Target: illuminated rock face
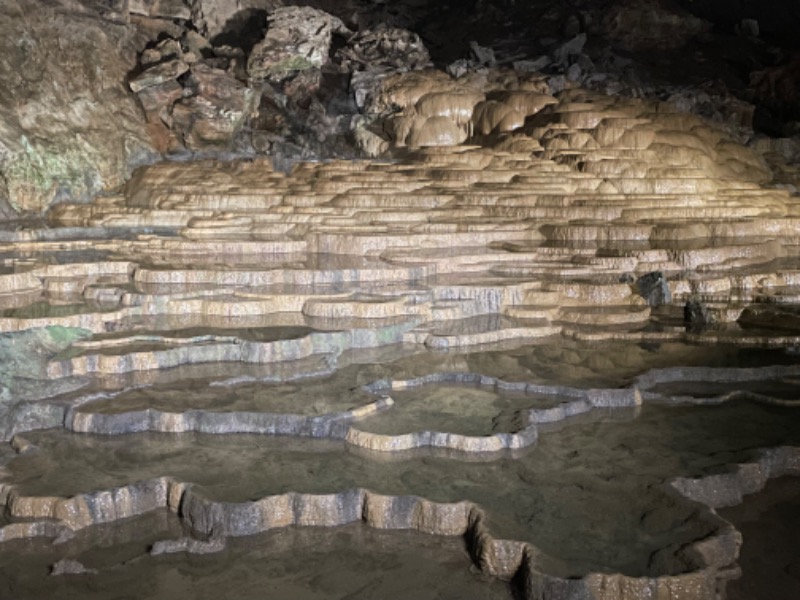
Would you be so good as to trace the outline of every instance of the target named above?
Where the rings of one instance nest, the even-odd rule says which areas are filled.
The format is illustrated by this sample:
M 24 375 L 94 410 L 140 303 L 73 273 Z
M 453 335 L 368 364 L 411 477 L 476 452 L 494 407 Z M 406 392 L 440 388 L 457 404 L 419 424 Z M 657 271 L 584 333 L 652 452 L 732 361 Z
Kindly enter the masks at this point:
M 268 30 L 265 39 L 254 47 L 248 61 L 247 69 L 250 77 L 256 79 L 269 79 L 280 81 L 298 71 L 320 67 L 327 62 L 333 35 L 350 35 L 351 33 L 340 20 L 324 12 L 308 7 L 282 7 L 270 12 Z
M 408 530 L 464 541 L 471 562 L 508 594 L 535 599 L 713 599 L 723 589 L 736 561 L 741 535 L 711 509 L 736 503 L 775 477 L 800 474 L 797 369 L 791 353 L 799 342 L 796 314 L 799 200 L 785 190 L 761 186 L 771 175 L 761 158 L 695 117 L 666 110 L 664 105 L 610 97 L 576 89 L 551 96 L 536 77 L 505 77 L 501 71 L 473 85 L 429 71 L 385 79 L 373 103 L 403 108 L 395 146 L 411 146 L 396 160 L 302 162 L 283 173 L 266 160 L 167 162 L 138 169 L 121 192 L 84 204 L 60 203 L 47 214 L 48 226 L 0 234 L 0 436 L 1 555 L 21 539 L 54 538 L 68 545 L 47 552 L 31 550 L 21 572 L 46 559 L 54 574 L 98 578 L 141 572 L 95 559 L 80 548 L 129 520 L 168 516 L 150 535 L 141 581 L 153 581 L 170 553 L 216 556 L 245 536 L 269 536 L 286 527 L 321 528 L 323 538 L 347 524 L 387 531 Z M 8 574 L 25 598 L 47 588 Z M 432 119 L 460 132 L 444 143 Z
M 264 596 L 264 589 L 331 597 L 520 597 L 538 600 L 717 600 L 735 574 L 741 534 L 712 509 L 736 505 L 775 478 L 800 475 L 798 255 L 797 147 L 791 139 L 735 143 L 737 128 L 713 124 L 663 103 L 610 96 L 579 87 L 593 76 L 586 14 L 569 15 L 561 40 L 514 71 L 493 49 L 472 43 L 473 59 L 435 70 L 425 43 L 403 23 L 363 27 L 351 37 L 344 21 L 312 7 L 283 7 L 267 0 L 104 2 L 108 25 L 88 24 L 84 33 L 103 55 L 72 61 L 87 50 L 72 36 L 65 43 L 61 71 L 43 59 L 58 41 L 47 11 L 30 14 L 31 40 L 15 29 L 0 64 L 28 94 L 19 106 L 1 89 L 0 145 L 0 219 L 51 205 L 46 221 L 0 230 L 0 587 L 14 598 L 91 597 L 115 588 L 150 598 Z M 619 2 L 595 26 L 628 48 L 678 48 L 708 27 L 649 0 L 631 8 Z M 333 131 L 370 159 L 282 161 L 285 156 L 319 156 Z M 253 48 L 222 43 L 235 20 L 270 21 Z M 766 72 L 754 85 L 762 96 L 779 100 L 791 92 L 791 69 Z M 160 152 L 202 151 L 203 159 L 157 162 L 127 174 L 136 161 L 153 159 L 150 143 Z M 163 32 L 141 47 L 136 68 L 128 18 Z M 96 75 L 91 99 L 64 103 Z M 19 5 L 0 2 L 0 9 L 22 20 Z M 296 142 L 295 155 L 274 150 Z M 258 151 L 254 128 L 267 140 Z
M 133 168 L 155 158 L 138 106 L 126 89 L 125 78 L 136 62 L 136 33 L 123 24 L 107 22 L 85 15 L 71 13 L 62 7 L 32 3 L 3 2 L 0 6 L 0 78 L 0 219 L 40 213 L 53 202 L 68 198 L 87 201 L 100 191 L 122 186 Z

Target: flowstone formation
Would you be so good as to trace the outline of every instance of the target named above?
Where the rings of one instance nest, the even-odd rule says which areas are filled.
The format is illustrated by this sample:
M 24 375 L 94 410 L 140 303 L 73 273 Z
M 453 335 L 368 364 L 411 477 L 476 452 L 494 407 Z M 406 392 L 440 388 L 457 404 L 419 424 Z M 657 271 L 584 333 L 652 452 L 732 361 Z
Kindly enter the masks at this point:
M 280 535 L 287 542 L 264 560 L 280 563 L 306 545 L 354 554 L 398 538 L 437 557 L 421 577 L 460 579 L 451 587 L 426 586 L 420 593 L 495 597 L 695 600 L 721 597 L 737 570 L 741 534 L 713 509 L 737 504 L 776 477 L 800 474 L 796 300 L 800 198 L 770 182 L 768 163 L 713 125 L 660 104 L 571 88 L 553 96 L 536 76 L 511 76 L 499 70 L 479 84 L 430 70 L 386 78 L 370 101 L 400 108 L 386 120 L 411 136 L 428 134 L 432 118 L 451 123 L 461 137 L 422 144 L 391 136 L 392 160 L 300 162 L 284 173 L 265 160 L 167 162 L 138 169 L 120 193 L 52 208 L 45 224 L 2 232 L 1 266 L 2 453 L 0 573 L 12 598 L 38 597 L 57 587 L 87 597 L 113 584 L 163 598 L 177 589 L 220 589 L 226 577 L 195 574 L 174 582 L 166 574 L 193 554 L 206 565 L 250 560 Z M 316 588 L 300 570 L 286 582 L 329 597 L 353 591 L 341 582 Z M 370 579 L 362 595 L 406 596 L 409 587 Z M 394 545 L 382 569 L 409 568 L 413 560 Z M 266 575 L 249 572 L 251 594 L 267 585 Z M 320 557 L 321 570 L 340 568 Z
M 532 600 L 709 600 L 799 597 L 800 585 L 789 546 L 797 520 L 779 518 L 787 543 L 773 546 L 746 518 L 761 505 L 782 516 L 800 470 L 800 174 L 794 62 L 765 45 L 756 20 L 736 8 L 733 41 L 711 28 L 716 3 L 671 1 L 469 4 L 318 1 L 299 7 L 272 0 L 32 0 L 28 12 L 15 0 L 0 0 L 2 39 L 0 102 L 0 598 L 243 598 L 524 598 Z M 788 562 L 778 575 L 763 576 L 754 555 Z M 764 17 L 763 35 L 778 35 L 782 28 Z M 684 65 L 693 84 L 676 83 L 675 70 Z M 720 80 L 696 84 L 704 69 Z

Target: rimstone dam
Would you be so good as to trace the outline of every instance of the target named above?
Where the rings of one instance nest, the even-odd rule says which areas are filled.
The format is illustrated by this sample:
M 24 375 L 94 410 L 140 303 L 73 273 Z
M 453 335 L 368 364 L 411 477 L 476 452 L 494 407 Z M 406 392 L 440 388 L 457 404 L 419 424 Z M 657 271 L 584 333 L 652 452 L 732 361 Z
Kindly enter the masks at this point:
M 0 0 L 0 599 L 258 599 L 792 600 L 800 597 L 800 50 L 800 13 L 794 2 L 722 3 L 701 0 L 429 2 L 228 0 Z

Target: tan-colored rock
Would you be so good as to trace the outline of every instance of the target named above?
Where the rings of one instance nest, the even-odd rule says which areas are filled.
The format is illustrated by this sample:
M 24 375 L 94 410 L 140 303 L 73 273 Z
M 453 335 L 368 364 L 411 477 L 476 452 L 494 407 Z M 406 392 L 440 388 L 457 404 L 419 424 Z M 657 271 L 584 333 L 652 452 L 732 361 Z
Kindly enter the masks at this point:
M 41 213 L 56 200 L 87 200 L 99 192 L 121 186 L 134 167 L 153 158 L 155 154 L 145 131 L 141 113 L 125 82 L 136 61 L 137 40 L 135 31 L 128 25 L 61 12 L 49 3 L 33 0 L 24 4 L 24 13 L 13 10 L 4 12 L 0 25 L 0 73 L 4 82 L 0 91 L 0 184 L 0 212 Z

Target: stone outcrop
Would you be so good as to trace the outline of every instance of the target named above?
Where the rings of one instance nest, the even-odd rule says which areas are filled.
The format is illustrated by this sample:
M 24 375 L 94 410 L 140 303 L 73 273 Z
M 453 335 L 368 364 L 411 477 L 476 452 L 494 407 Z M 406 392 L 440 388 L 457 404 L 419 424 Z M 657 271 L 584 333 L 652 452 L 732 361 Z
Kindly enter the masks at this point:
M 193 66 L 190 71 L 191 75 L 187 81 L 187 88 L 197 91 L 194 95 L 182 97 L 173 107 L 171 114 L 173 130 L 181 137 L 186 147 L 195 150 L 216 146 L 229 147 L 255 109 L 257 95 L 255 91 L 237 80 L 227 72 L 209 67 L 201 63 Z
M 429 52 L 418 35 L 413 32 L 398 28 L 391 28 L 384 25 L 373 29 L 362 30 L 351 36 L 346 45 L 337 52 L 336 58 L 344 68 L 350 71 L 357 71 L 381 68 L 387 68 L 409 70 L 417 70 L 432 66 Z
M 269 80 L 279 82 L 301 70 L 319 68 L 329 60 L 331 42 L 334 35 L 348 36 L 352 33 L 339 19 L 321 11 L 308 7 L 282 7 L 271 12 L 269 16 L 269 25 L 265 39 L 254 47 L 248 59 L 247 70 L 250 77 L 257 80 Z
M 236 78 L 236 53 L 229 59 L 221 57 L 226 66 L 225 70 L 211 66 L 212 61 L 201 61 L 198 55 L 204 48 L 204 40 L 188 37 L 182 42 L 169 38 L 143 53 L 141 59 L 145 70 L 128 83 L 144 110 L 153 140 L 162 152 L 175 152 L 185 148 L 196 151 L 220 149 L 230 151 L 239 132 L 255 112 L 258 96 L 257 92 Z
M 707 30 L 705 23 L 664 1 L 614 7 L 602 20 L 590 7 L 569 15 L 553 32 L 557 36 L 533 50 L 509 56 L 506 49 L 471 43 L 473 59 L 463 59 L 448 72 L 430 70 L 431 54 L 418 33 L 399 27 L 397 18 L 378 23 L 378 8 L 357 3 L 346 6 L 295 7 L 260 0 L 232 3 L 146 1 L 95 5 L 74 2 L 49 7 L 34 3 L 28 17 L 30 42 L 21 41 L 5 53 L 10 84 L 4 88 L 3 182 L 0 209 L 4 219 L 24 211 L 35 212 L 63 199 L 83 199 L 117 188 L 135 165 L 152 160 L 157 152 L 168 155 L 276 155 L 282 160 L 316 157 L 385 156 L 391 149 L 460 144 L 477 135 L 495 135 L 516 131 L 539 110 L 530 92 L 539 92 L 544 98 L 579 84 L 608 92 L 666 98 L 678 109 L 715 119 L 742 141 L 753 127 L 764 127 L 790 138 L 793 128 L 775 125 L 779 117 L 794 114 L 791 61 L 753 68 L 750 92 L 720 85 L 689 88 L 647 80 L 633 61 L 591 41 L 601 35 L 626 47 L 673 47 Z M 83 41 L 95 36 L 102 67 L 99 85 L 82 85 L 94 77 L 77 59 L 89 52 Z M 45 60 L 47 39 L 62 38 L 60 53 L 77 58 L 58 70 Z M 778 182 L 795 186 L 794 165 L 770 162 Z M 22 18 L 13 3 L 7 3 L 8 22 Z M 653 38 L 627 39 L 633 31 L 650 31 Z M 41 65 L 22 76 L 24 58 Z M 58 15 L 63 31 L 54 30 L 48 14 Z M 72 35 L 84 25 L 96 33 Z M 629 26 L 630 21 L 650 23 L 646 28 Z M 331 51 L 333 36 L 338 37 L 338 51 Z M 514 70 L 495 67 L 511 64 Z
M 166 576 L 166 595 L 208 581 L 221 588 L 230 576 L 254 589 L 280 552 L 289 564 L 303 553 L 293 532 L 314 530 L 317 557 L 343 545 L 343 527 L 379 531 L 398 545 L 423 534 L 430 554 L 458 548 L 451 570 L 470 568 L 485 587 L 530 600 L 717 600 L 735 575 L 742 535 L 713 509 L 738 503 L 774 477 L 800 475 L 800 369 L 794 364 L 800 341 L 798 152 L 789 123 L 778 140 L 751 134 L 770 97 L 776 110 L 791 103 L 783 72 L 763 72 L 747 102 L 727 82 L 696 88 L 638 79 L 642 57 L 661 52 L 674 65 L 718 34 L 666 2 L 613 3 L 603 20 L 588 2 L 534 14 L 535 3 L 475 4 L 463 22 L 453 21 L 452 49 L 464 41 L 465 55 L 442 71 L 443 44 L 406 29 L 422 14 L 454 15 L 457 8 L 439 4 L 398 14 L 394 5 L 353 0 L 300 7 L 265 0 L 105 1 L 97 8 L 67 0 L 33 14 L 8 47 L 23 54 L 57 44 L 36 37 L 79 20 L 104 50 L 125 50 L 95 62 L 114 69 L 138 53 L 101 105 L 57 104 L 54 116 L 27 109 L 25 127 L 54 130 L 64 109 L 75 112 L 54 143 L 75 131 L 108 132 L 129 109 L 154 148 L 172 159 L 136 169 L 126 183 L 96 180 L 106 193 L 92 200 L 68 188 L 42 220 L 0 230 L 0 577 L 17 598 L 96 592 L 132 581 L 129 593 L 159 598 L 148 586 Z M 460 31 L 520 31 L 512 21 L 524 15 L 538 36 L 455 39 Z M 397 574 L 398 546 L 385 546 L 365 571 Z M 37 90 L 18 69 L 11 92 L 0 91 L 3 108 Z M 758 26 L 741 23 L 741 44 L 757 46 Z M 231 557 L 262 561 L 252 581 Z M 381 596 L 373 587 L 334 568 L 336 578 L 357 581 L 361 595 Z M 296 588 L 310 584 L 294 567 L 280 577 Z M 67 61 L 54 77 L 92 75 Z M 17 22 L 24 22 L 17 6 L 0 5 Z M 370 159 L 342 160 L 356 147 Z M 66 40 L 66 58 L 85 46 Z M 326 597 L 339 595 L 336 582 L 324 585 Z M 619 45 L 638 53 L 625 63 Z M 16 155 L 0 151 L 0 168 Z
M 101 191 L 120 186 L 129 176 L 133 168 L 153 159 L 155 155 L 145 131 L 140 111 L 125 87 L 126 73 L 134 67 L 137 35 L 127 24 L 101 20 L 90 12 L 76 12 L 60 6 L 33 1 L 25 3 L 5 2 L 1 4 L 0 85 L 0 213 L 13 208 L 16 214 L 38 214 L 54 202 L 66 199 L 88 200 Z

